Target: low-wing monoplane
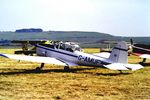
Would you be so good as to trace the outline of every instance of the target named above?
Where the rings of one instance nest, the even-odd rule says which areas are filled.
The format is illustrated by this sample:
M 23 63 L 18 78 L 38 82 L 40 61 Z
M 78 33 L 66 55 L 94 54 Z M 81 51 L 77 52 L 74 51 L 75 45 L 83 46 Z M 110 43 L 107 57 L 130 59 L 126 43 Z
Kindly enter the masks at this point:
M 90 54 L 84 53 L 78 44 L 73 42 L 65 42 L 59 41 L 61 42 L 54 42 L 50 44 L 36 44 L 36 52 L 37 56 L 18 55 L 12 54 L 0 54 L 0 56 L 7 58 L 19 60 L 23 60 L 28 61 L 41 63 L 41 66 L 36 68 L 36 70 L 41 70 L 44 66 L 45 63 L 52 64 L 60 65 L 64 66 L 64 70 L 70 70 L 68 69 L 72 66 L 79 66 L 79 65 L 96 67 L 101 68 L 107 68 L 113 70 L 120 70 L 118 71 L 125 70 L 137 70 L 142 68 L 144 67 L 139 64 L 128 64 L 128 51 L 126 43 L 123 41 L 120 42 L 113 48 L 111 53 L 105 53 L 105 52 L 94 54 Z
M 142 62 L 140 62 L 140 64 L 144 64 L 146 61 L 146 59 L 150 59 L 150 45 L 143 44 L 139 44 L 133 43 L 133 41 L 131 38 L 131 43 L 132 51 L 130 53 L 136 56 L 140 56 L 138 57 L 143 58 Z

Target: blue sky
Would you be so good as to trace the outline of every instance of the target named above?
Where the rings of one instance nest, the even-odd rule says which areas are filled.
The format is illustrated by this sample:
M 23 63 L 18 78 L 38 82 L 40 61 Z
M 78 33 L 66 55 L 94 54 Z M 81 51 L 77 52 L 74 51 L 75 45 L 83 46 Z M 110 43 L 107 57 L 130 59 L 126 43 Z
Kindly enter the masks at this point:
M 15 31 L 16 29 L 25 28 L 41 28 L 46 31 L 50 30 L 63 31 L 92 31 L 108 33 L 113 35 L 126 36 L 150 36 L 150 0 L 0 0 L 0 30 L 3 31 Z

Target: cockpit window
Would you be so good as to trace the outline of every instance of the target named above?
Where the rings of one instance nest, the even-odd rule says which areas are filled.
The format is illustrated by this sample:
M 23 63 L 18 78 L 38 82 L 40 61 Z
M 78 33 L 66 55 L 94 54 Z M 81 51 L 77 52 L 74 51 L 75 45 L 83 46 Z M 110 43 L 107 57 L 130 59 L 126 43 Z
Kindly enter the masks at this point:
M 81 51 L 81 49 L 82 48 L 78 47 L 74 50 L 79 51 Z
M 56 42 L 52 44 L 41 44 L 41 45 L 51 48 L 60 49 L 65 50 L 71 52 L 77 51 L 81 51 L 81 49 L 78 44 L 71 42 Z
M 59 42 L 59 47 L 57 48 L 61 49 L 72 52 L 77 51 L 81 51 L 81 49 L 78 44 L 71 42 Z
M 67 51 L 73 52 L 74 50 L 71 48 L 66 48 L 66 52 Z

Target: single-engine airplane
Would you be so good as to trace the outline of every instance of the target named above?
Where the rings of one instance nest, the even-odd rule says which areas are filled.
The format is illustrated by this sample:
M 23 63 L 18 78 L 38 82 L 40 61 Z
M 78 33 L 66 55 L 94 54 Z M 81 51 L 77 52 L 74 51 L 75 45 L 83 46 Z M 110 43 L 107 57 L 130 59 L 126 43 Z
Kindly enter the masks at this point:
M 19 45 L 18 44 L 20 45 L 21 43 L 22 49 L 23 50 L 18 50 L 13 53 L 18 54 L 31 55 L 36 54 L 36 49 L 35 45 L 39 43 L 44 43 L 48 41 L 49 42 L 48 40 L 14 40 L 12 41 L 11 42 L 11 43 L 17 45 L 15 44 Z
M 135 55 L 136 56 L 140 56 L 138 57 L 143 58 L 142 62 L 140 62 L 140 64 L 144 64 L 146 61 L 146 59 L 150 59 L 150 45 L 142 44 L 137 44 L 133 43 L 133 41 L 131 38 L 131 43 L 132 51 L 129 53 Z
M 52 64 L 60 65 L 64 66 L 64 70 L 69 70 L 69 67 L 74 66 L 82 65 L 87 66 L 91 66 L 101 68 L 107 68 L 113 70 L 120 70 L 118 71 L 127 70 L 137 70 L 143 68 L 143 66 L 139 64 L 128 64 L 128 51 L 126 43 L 123 41 L 120 42 L 113 48 L 111 53 L 105 53 L 105 52 L 94 54 L 90 54 L 84 53 L 78 44 L 73 42 L 65 42 L 59 41 L 61 42 L 56 42 L 52 44 L 36 44 L 36 52 L 37 56 L 18 55 L 12 54 L 0 54 L 0 56 L 7 58 L 19 60 L 23 60 L 28 61 L 41 63 L 41 66 L 35 69 L 40 71 L 43 68 L 45 63 Z

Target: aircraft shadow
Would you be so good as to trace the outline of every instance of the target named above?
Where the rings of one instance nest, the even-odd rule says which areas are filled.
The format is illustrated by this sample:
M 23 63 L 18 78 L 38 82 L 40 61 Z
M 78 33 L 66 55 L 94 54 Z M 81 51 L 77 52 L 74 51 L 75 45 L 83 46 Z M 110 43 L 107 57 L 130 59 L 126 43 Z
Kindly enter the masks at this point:
M 141 65 L 145 67 L 149 67 L 150 65 L 150 63 L 140 63 Z
M 132 73 L 125 72 L 119 73 L 121 72 L 109 73 L 111 72 L 107 73 L 101 73 L 87 72 L 81 72 L 79 71 L 85 70 L 89 70 L 98 69 L 96 68 L 92 68 L 88 67 L 90 68 L 73 68 L 68 71 L 66 71 L 63 69 L 46 69 L 39 71 L 34 70 L 36 69 L 13 69 L 13 71 L 5 72 L 0 72 L 0 75 L 11 75 L 26 74 L 35 74 L 48 73 L 52 72 L 63 73 L 81 73 L 94 75 L 99 76 L 113 76 L 124 75 L 128 75 Z
M 47 73 L 52 72 L 65 73 L 76 73 L 78 71 L 87 70 L 91 70 L 96 68 L 74 68 L 72 69 L 68 70 L 70 71 L 66 71 L 63 69 L 46 69 L 39 71 L 34 70 L 36 69 L 11 69 L 11 71 L 7 72 L 0 72 L 0 75 L 10 75 L 23 74 L 34 74 Z M 10 70 L 9 68 L 8 70 Z
M 121 72 L 117 73 L 96 73 L 97 76 L 115 76 L 124 75 L 128 75 L 133 73 L 124 72 L 120 73 Z
M 87 74 L 92 74 L 98 76 L 113 76 L 126 75 L 133 74 L 130 72 L 131 73 L 127 72 L 120 72 L 122 73 L 118 72 L 115 72 L 111 73 L 113 72 L 103 73 L 98 73 L 86 72 L 81 72 Z

